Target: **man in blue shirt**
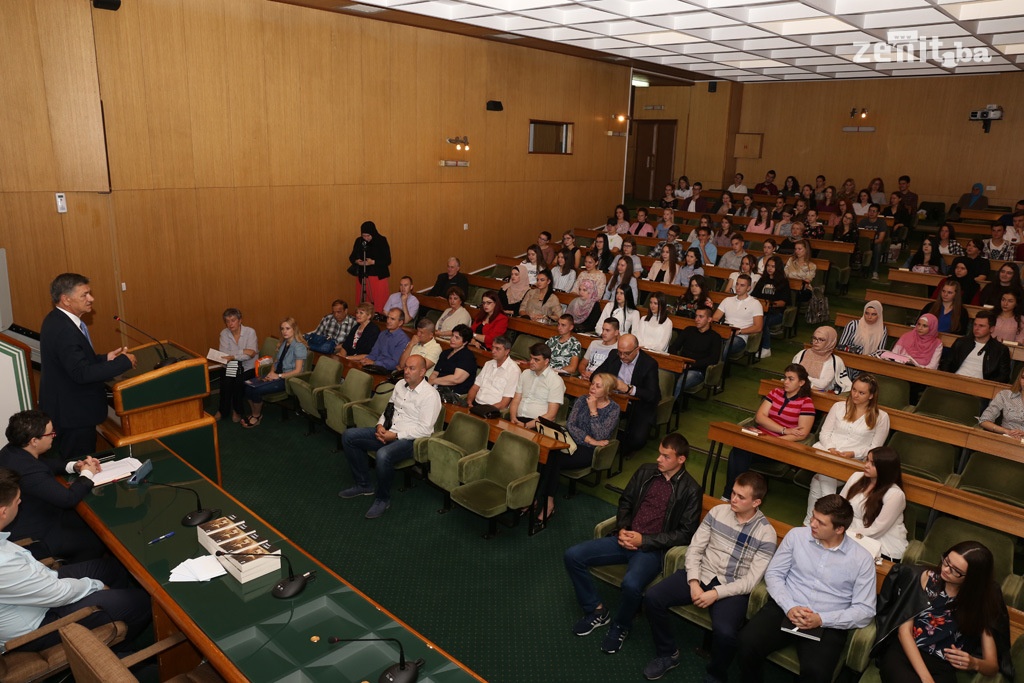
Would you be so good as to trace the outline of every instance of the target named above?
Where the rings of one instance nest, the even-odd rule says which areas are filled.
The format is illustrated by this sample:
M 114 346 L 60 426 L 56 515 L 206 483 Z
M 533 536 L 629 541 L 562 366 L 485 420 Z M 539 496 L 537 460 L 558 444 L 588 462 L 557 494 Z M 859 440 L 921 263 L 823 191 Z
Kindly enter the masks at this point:
M 794 528 L 786 535 L 763 576 L 771 598 L 739 634 L 740 681 L 757 683 L 762 680 L 762 663 L 769 654 L 788 645 L 796 645 L 800 666 L 800 681 L 829 683 L 840 658 L 849 630 L 867 626 L 875 615 L 876 573 L 872 556 L 867 550 L 845 533 L 853 519 L 853 510 L 848 501 L 836 493 L 819 498 L 815 504 L 810 526 Z M 786 618 L 800 630 L 820 629 L 820 640 L 814 640 L 780 630 Z
M 399 308 L 391 308 L 388 312 L 385 330 L 380 333 L 369 354 L 360 354 L 349 357 L 353 360 L 359 361 L 364 365 L 376 365 L 391 371 L 396 369 L 403 352 L 409 341 L 409 337 L 400 329 L 406 320 L 403 311 Z

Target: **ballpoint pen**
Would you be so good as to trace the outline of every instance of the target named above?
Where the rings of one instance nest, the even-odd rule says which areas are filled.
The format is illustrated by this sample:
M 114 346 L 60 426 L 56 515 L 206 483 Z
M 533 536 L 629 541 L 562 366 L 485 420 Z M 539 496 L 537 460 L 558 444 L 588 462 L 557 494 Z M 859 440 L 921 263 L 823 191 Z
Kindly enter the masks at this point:
M 174 536 L 176 532 L 171 531 L 148 542 L 148 545 L 152 545 L 167 539 Z

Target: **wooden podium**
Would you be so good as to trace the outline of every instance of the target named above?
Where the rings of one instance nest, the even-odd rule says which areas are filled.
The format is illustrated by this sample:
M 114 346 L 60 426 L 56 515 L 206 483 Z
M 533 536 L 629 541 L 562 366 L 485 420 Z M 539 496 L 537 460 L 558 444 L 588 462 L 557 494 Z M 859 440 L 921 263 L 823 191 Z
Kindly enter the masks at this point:
M 204 400 L 211 392 L 206 358 L 176 343 L 165 340 L 160 344 L 153 342 L 129 350 L 137 359 L 136 367 L 106 383 L 110 407 L 108 417 L 98 428 L 100 436 L 112 446 L 120 447 L 157 438 L 171 449 L 178 453 L 207 477 L 221 484 L 221 474 L 216 425 L 215 419 L 204 411 Z M 179 361 L 161 367 L 157 367 L 166 354 Z

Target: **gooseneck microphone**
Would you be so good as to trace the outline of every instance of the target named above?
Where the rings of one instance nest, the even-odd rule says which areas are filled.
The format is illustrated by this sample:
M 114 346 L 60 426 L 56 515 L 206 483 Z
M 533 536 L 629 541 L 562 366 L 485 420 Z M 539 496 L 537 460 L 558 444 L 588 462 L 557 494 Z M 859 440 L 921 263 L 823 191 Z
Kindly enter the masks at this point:
M 196 498 L 196 510 L 189 513 L 183 518 L 181 524 L 187 527 L 196 527 L 209 521 L 213 518 L 214 514 L 213 510 L 203 508 L 199 494 L 196 490 L 188 487 L 164 483 L 146 479 L 145 483 L 188 491 L 194 494 Z
M 418 677 L 419 669 L 425 664 L 422 658 L 410 663 L 406 662 L 403 646 L 400 641 L 394 638 L 354 638 L 348 639 L 330 636 L 327 643 L 334 644 L 344 642 L 391 642 L 396 644 L 399 650 L 399 662 L 387 668 L 379 677 L 378 683 L 415 683 Z
M 179 361 L 179 359 L 170 357 L 163 343 L 159 340 L 143 330 L 124 320 L 118 315 L 113 315 L 114 320 L 135 330 L 154 341 L 159 345 L 158 355 L 160 359 L 153 369 L 161 368 Z
M 275 553 L 258 553 L 254 556 L 280 557 L 286 562 L 288 570 L 288 577 L 276 583 L 270 592 L 275 598 L 286 599 L 296 596 L 304 590 L 308 582 L 315 580 L 316 576 L 315 571 L 310 571 L 296 576 L 294 572 L 289 558 L 281 552 Z M 214 555 L 219 556 L 253 556 L 255 553 L 242 551 L 236 552 L 227 552 L 219 549 Z

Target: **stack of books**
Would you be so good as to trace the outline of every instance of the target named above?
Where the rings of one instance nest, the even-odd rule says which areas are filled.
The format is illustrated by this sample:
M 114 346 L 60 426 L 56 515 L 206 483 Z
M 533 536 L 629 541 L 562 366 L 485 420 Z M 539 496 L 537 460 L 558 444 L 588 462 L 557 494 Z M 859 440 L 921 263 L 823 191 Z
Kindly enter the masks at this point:
M 232 555 L 222 555 L 217 558 L 229 574 L 241 583 L 249 581 L 279 570 L 281 565 L 280 555 L 275 554 L 278 550 L 268 541 L 263 539 L 243 520 L 234 515 L 225 515 L 197 527 L 199 544 L 213 554 L 221 551 Z

